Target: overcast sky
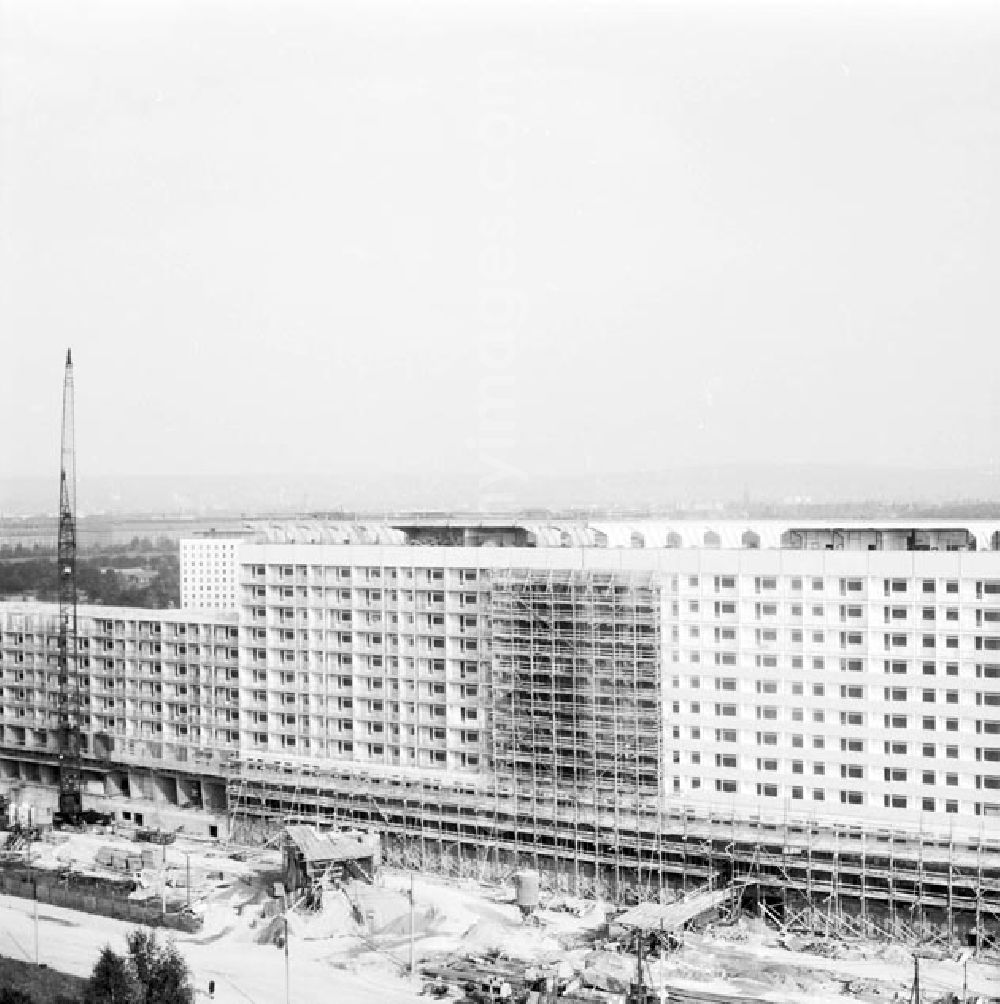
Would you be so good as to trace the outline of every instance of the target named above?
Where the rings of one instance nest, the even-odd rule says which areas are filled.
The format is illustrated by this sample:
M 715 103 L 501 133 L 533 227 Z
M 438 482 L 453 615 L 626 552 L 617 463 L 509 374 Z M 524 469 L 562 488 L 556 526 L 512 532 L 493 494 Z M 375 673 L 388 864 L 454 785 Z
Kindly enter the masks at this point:
M 968 465 L 992 463 L 1000 443 L 1000 4 L 889 4 L 417 3 L 0 0 L 0 476 L 55 474 L 63 353 L 71 344 L 76 364 L 79 473 L 479 470 L 494 482 L 544 471 L 621 471 L 748 460 Z

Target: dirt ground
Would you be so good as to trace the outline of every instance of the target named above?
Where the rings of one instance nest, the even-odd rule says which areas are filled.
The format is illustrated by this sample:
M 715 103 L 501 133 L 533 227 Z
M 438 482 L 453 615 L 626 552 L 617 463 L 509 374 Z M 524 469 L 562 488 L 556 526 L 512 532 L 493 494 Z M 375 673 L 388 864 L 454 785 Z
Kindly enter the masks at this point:
M 217 844 L 180 837 L 143 875 L 138 897 L 166 896 L 173 903 L 187 899 L 186 877 L 190 866 L 192 906 L 205 917 L 198 933 L 172 935 L 192 969 L 199 991 L 215 980 L 217 1002 L 281 1002 L 285 1000 L 284 921 L 273 889 L 281 868 L 278 850 L 248 851 L 246 860 L 238 860 Z M 549 965 L 583 975 L 583 984 L 622 990 L 636 970 L 634 959 L 611 945 L 595 951 L 595 938 L 606 929 L 607 910 L 598 902 L 544 899 L 537 926 L 524 924 L 511 889 L 421 875 L 414 876 L 414 950 L 417 963 L 444 964 L 458 956 L 500 953 L 520 966 Z M 822 952 L 791 952 L 758 920 L 685 934 L 683 946 L 665 958 L 649 960 L 648 976 L 654 984 L 757 997 L 788 1004 L 908 999 L 914 964 L 908 952 L 900 946 L 847 945 Z M 326 892 L 321 912 L 294 909 L 288 917 L 291 1000 L 298 1001 L 336 999 L 364 1004 L 401 1004 L 418 1000 L 423 981 L 405 975 L 410 949 L 410 874 L 382 870 L 375 886 L 352 882 L 345 890 Z M 86 977 L 105 943 L 121 950 L 130 924 L 41 904 L 38 920 L 40 959 L 54 969 Z M 139 849 L 126 835 L 87 833 L 32 844 L 32 861 L 37 867 L 71 867 L 97 874 L 113 874 L 94 861 L 99 848 Z M 32 902 L 0 895 L 0 954 L 32 961 L 35 937 Z M 962 994 L 964 974 L 959 960 L 923 961 L 920 970 L 926 1001 L 950 991 Z M 971 995 L 1000 997 L 998 967 L 972 961 L 967 968 Z

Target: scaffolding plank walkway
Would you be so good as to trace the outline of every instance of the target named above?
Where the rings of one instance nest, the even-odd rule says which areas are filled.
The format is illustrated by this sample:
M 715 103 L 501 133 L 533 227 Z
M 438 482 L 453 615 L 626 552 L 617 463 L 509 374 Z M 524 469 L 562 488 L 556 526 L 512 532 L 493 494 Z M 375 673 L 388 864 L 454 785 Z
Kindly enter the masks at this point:
M 644 930 L 656 930 L 671 931 L 679 928 L 689 921 L 717 908 L 727 901 L 732 895 L 732 885 L 718 889 L 696 891 L 671 904 L 642 903 L 619 916 L 615 922 L 620 925 Z

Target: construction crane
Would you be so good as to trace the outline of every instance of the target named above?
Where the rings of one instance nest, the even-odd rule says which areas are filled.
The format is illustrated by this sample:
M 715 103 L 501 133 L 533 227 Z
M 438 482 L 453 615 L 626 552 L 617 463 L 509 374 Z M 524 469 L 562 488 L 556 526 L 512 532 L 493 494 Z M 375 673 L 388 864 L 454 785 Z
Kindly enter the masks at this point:
M 82 816 L 81 720 L 81 693 L 78 663 L 76 565 L 76 486 L 72 350 L 67 350 L 65 368 L 62 409 L 60 487 L 57 557 L 58 567 L 59 618 L 58 664 L 59 756 L 59 816 L 64 823 L 77 824 Z

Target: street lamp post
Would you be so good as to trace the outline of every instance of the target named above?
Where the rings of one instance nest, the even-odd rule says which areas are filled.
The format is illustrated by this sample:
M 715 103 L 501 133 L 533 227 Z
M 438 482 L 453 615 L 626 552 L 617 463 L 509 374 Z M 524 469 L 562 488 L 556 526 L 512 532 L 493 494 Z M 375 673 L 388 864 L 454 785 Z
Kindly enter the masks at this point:
M 414 880 L 412 870 L 410 876 L 409 905 L 409 973 L 412 980 L 415 975 L 415 946 L 414 944 L 415 928 Z
M 286 1004 L 290 1004 L 291 1000 L 290 991 L 290 966 L 289 943 L 289 927 L 287 911 L 287 906 L 284 917 L 285 935 L 284 943 L 285 965 L 285 976 Z

